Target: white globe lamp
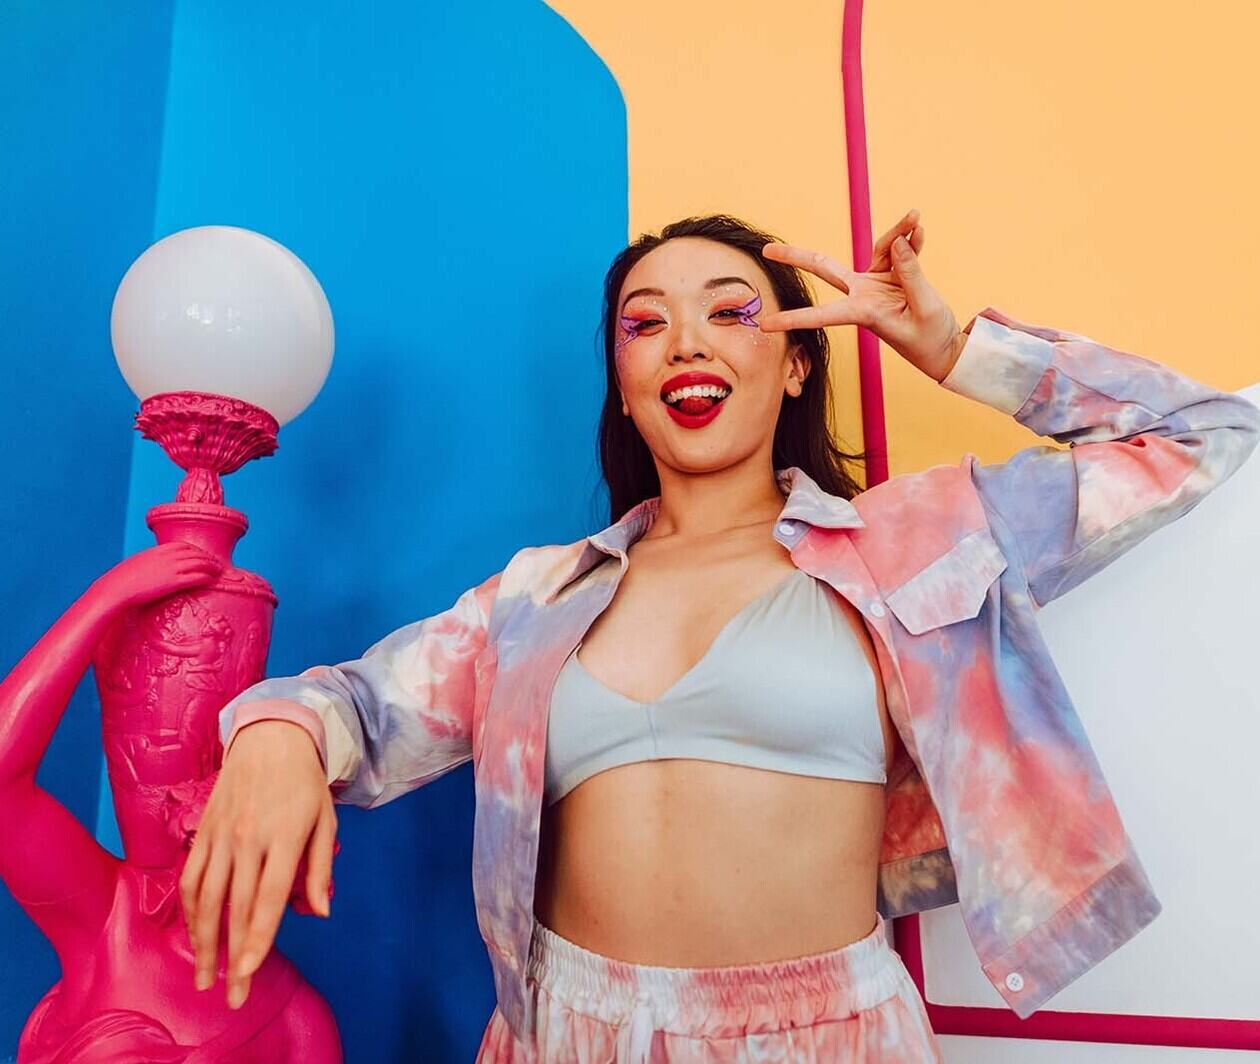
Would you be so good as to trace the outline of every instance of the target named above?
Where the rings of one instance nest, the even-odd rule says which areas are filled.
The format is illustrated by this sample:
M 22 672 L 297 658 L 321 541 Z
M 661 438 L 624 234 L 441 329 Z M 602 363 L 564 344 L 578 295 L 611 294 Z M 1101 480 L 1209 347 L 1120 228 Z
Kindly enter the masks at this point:
M 328 301 L 314 274 L 289 249 L 258 232 L 231 226 L 202 226 L 179 231 L 154 243 L 129 267 L 116 292 L 111 315 L 111 336 L 117 362 L 127 383 L 141 401 L 159 393 L 197 391 L 239 398 L 268 411 L 282 426 L 302 412 L 317 395 L 330 370 L 334 346 L 334 325 Z
M 146 438 L 156 440 L 187 474 L 175 501 L 222 506 L 221 476 L 276 450 L 278 428 L 300 414 L 314 400 L 329 373 L 334 349 L 334 322 L 324 291 L 310 269 L 286 247 L 257 232 L 231 226 L 202 226 L 178 231 L 154 243 L 128 268 L 115 295 L 111 317 L 111 337 L 119 369 L 142 405 L 135 424 Z

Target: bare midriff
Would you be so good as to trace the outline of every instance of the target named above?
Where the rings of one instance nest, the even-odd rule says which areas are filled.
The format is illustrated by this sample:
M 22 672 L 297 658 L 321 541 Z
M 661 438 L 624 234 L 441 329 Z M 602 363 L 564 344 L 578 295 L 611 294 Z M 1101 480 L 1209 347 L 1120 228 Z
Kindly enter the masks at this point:
M 545 926 L 588 950 L 631 963 L 675 967 L 708 967 L 776 961 L 839 948 L 868 935 L 875 925 L 878 861 L 884 826 L 885 796 L 883 784 L 803 775 L 695 759 L 665 759 L 618 766 L 593 775 L 543 811 L 534 913 Z M 583 637 L 581 659 L 588 672 L 628 697 L 647 702 L 700 659 L 723 623 L 754 597 L 781 580 L 794 564 L 777 543 L 765 550 L 766 526 L 747 530 L 743 541 L 731 535 L 703 566 L 639 542 L 630 549 L 631 564 L 614 599 Z M 898 738 L 888 718 L 874 650 L 859 614 L 842 602 L 877 679 L 880 718 L 891 768 Z
M 884 790 L 881 784 L 818 778 L 690 759 L 674 759 L 618 766 L 591 777 L 545 811 L 534 908 L 539 921 L 564 937 L 599 954 L 633 963 L 677 967 L 722 966 L 785 959 L 838 948 L 866 936 L 874 927 L 878 854 L 884 819 Z

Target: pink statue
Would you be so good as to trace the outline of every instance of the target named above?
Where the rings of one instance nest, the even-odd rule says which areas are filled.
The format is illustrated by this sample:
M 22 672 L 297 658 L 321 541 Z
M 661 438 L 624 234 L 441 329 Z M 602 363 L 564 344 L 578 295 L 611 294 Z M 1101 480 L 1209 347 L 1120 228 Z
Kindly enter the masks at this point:
M 10 826 L 0 847 L 0 879 L 54 946 L 63 975 L 31 1012 L 19 1040 L 18 1064 L 96 1064 L 110 1061 L 341 1064 L 340 1038 L 330 1008 L 284 956 L 273 948 L 255 971 L 252 991 L 241 1009 L 229 1009 L 223 995 L 194 989 L 194 957 L 178 891 L 179 876 L 222 759 L 216 714 L 231 697 L 262 678 L 276 597 L 264 579 L 232 565 L 232 548 L 248 526 L 244 514 L 223 505 L 217 475 L 264 451 L 255 445 L 251 453 L 235 452 L 230 461 L 199 448 L 178 458 L 189 471 L 176 502 L 152 508 L 147 519 L 160 544 L 123 561 L 95 581 L 0 683 L 0 821 Z M 125 860 L 112 856 L 34 778 L 51 737 L 89 663 L 93 664 L 102 710 L 103 742 Z M 185 394 L 145 399 L 138 422 L 158 439 L 168 430 L 187 442 L 189 420 L 216 427 L 256 432 L 265 412 L 230 400 Z M 300 868 L 289 902 L 301 912 L 311 913 Z M 220 927 L 220 956 L 226 956 L 227 927 Z

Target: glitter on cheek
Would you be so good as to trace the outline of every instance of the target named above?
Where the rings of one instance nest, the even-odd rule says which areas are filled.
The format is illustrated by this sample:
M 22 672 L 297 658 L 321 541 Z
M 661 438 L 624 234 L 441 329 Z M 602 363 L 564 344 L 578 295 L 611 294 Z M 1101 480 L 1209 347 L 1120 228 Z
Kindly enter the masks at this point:
M 741 306 L 728 308 L 735 311 L 737 316 L 733 320 L 756 331 L 747 339 L 754 347 L 760 350 L 772 350 L 774 345 L 774 338 L 771 334 L 760 331 L 760 324 L 756 317 L 763 311 L 763 302 L 759 292 L 755 297 Z
M 638 333 L 633 327 L 639 319 L 623 316 L 619 319 L 618 334 L 614 344 L 614 358 L 619 374 L 624 366 L 626 355 L 625 348 L 638 337 Z

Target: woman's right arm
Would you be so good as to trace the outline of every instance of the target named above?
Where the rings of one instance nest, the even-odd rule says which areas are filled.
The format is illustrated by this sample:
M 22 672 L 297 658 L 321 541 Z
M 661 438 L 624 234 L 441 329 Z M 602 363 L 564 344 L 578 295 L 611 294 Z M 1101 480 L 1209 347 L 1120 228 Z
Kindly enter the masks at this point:
M 179 885 L 196 959 L 198 987 L 214 985 L 222 903 L 230 901 L 227 980 L 229 1005 L 244 1002 L 252 973 L 270 950 L 303 854 L 307 857 L 307 896 L 313 910 L 325 916 L 336 823 L 332 800 L 371 809 L 435 779 L 471 759 L 476 659 L 487 644 L 490 617 L 501 576 L 501 571 L 465 591 L 448 610 L 400 628 L 369 648 L 359 659 L 309 668 L 298 676 L 266 679 L 243 692 L 221 709 L 219 721 L 225 749 L 223 765 L 203 815 Z
M 501 575 L 497 573 L 462 594 L 449 609 L 400 628 L 370 647 L 361 657 L 335 665 L 315 665 L 296 676 L 265 679 L 234 698 L 219 713 L 219 727 L 226 755 L 243 728 L 264 719 L 281 719 L 300 725 L 311 736 L 337 802 L 372 809 L 434 780 L 471 759 L 475 659 L 486 646 L 490 615 Z

